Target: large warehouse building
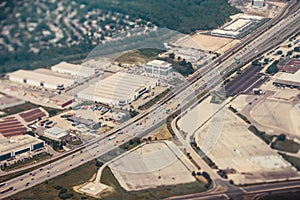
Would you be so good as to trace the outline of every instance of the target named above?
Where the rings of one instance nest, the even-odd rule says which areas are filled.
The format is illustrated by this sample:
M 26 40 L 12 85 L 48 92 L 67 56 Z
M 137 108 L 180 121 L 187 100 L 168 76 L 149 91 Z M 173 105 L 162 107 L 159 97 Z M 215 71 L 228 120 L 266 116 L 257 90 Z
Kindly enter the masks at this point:
M 81 91 L 77 94 L 78 98 L 87 100 L 100 102 L 115 105 L 124 105 L 139 97 L 150 89 L 155 87 L 158 83 L 158 80 L 155 78 L 142 76 L 134 74 L 130 74 L 121 72 L 119 72 L 101 81 L 97 84 L 92 85 L 89 87 Z
M 36 70 L 32 71 L 24 70 L 20 70 L 7 74 L 9 80 L 14 82 L 31 85 L 33 86 L 42 87 L 50 89 L 57 89 L 61 90 L 69 87 L 74 84 L 74 78 L 65 76 L 62 75 L 51 71 L 46 69 L 41 69 L 43 70 Z
M 19 155 L 25 153 L 37 150 L 45 146 L 45 142 L 29 135 L 22 135 L 20 136 L 15 136 L 8 139 L 0 136 L 0 162 Z
M 145 65 L 145 69 L 146 73 L 150 76 L 157 77 L 165 77 L 169 75 L 172 71 L 172 65 L 169 63 L 164 61 L 158 60 L 154 60 L 149 62 Z
M 211 35 L 224 37 L 235 38 L 239 38 L 244 36 L 250 32 L 252 30 L 264 19 L 263 17 L 248 15 L 241 15 L 239 18 L 234 20 L 224 27 L 219 29 L 213 30 L 211 33 Z
M 51 70 L 59 73 L 73 75 L 71 76 L 82 77 L 89 77 L 95 75 L 95 69 L 88 67 L 86 67 L 79 65 L 72 64 L 64 62 L 62 62 L 58 64 L 51 67 Z

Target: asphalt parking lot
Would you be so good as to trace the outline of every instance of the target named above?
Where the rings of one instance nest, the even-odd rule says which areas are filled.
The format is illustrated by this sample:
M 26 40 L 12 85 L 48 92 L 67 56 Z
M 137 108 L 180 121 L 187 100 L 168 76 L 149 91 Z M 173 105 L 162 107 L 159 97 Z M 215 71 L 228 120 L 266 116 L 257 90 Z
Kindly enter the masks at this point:
M 233 80 L 232 80 L 225 85 L 225 89 L 227 97 L 228 96 L 235 96 L 236 94 L 245 93 L 251 93 L 253 88 L 258 87 L 262 84 L 267 80 L 267 78 L 260 74 L 258 74 L 259 71 L 263 69 L 259 66 L 253 66 L 253 65 L 249 67 L 243 72 Z

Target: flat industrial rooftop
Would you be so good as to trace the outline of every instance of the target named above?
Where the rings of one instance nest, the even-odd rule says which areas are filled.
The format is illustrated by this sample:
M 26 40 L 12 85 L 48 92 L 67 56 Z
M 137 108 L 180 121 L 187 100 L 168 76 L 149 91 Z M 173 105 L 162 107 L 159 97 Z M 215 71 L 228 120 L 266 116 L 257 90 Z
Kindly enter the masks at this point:
M 0 150 L 1 154 L 9 153 L 10 152 L 20 150 L 32 145 L 35 144 L 43 142 L 43 141 L 37 138 L 33 137 L 29 135 L 24 135 L 14 136 L 8 139 L 0 135 Z
M 149 77 L 133 74 L 118 72 L 109 77 L 99 81 L 99 83 L 91 85 L 91 86 L 78 93 L 78 97 L 81 98 L 93 101 L 99 101 L 105 103 L 112 103 L 117 102 L 120 100 L 132 100 L 134 95 L 143 88 L 155 87 L 157 80 L 156 78 Z

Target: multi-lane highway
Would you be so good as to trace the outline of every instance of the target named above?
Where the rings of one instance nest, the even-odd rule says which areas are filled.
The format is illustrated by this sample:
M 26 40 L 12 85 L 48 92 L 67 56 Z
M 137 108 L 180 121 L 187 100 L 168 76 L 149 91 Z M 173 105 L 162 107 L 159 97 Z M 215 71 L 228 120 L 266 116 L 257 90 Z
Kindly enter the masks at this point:
M 252 59 L 260 53 L 275 45 L 279 42 L 298 29 L 300 21 L 299 9 L 296 12 L 283 18 L 275 25 L 266 32 L 247 44 L 246 46 L 230 56 L 216 67 L 216 64 L 210 63 L 199 71 L 199 75 L 188 83 L 175 89 L 174 92 L 176 96 L 170 96 L 163 101 L 161 105 L 157 105 L 148 110 L 143 112 L 138 116 L 128 121 L 111 131 L 98 138 L 96 138 L 87 144 L 85 149 L 81 151 L 72 153 L 72 154 L 52 163 L 45 167 L 33 171 L 32 174 L 25 174 L 7 181 L 7 187 L 14 187 L 14 189 L 4 194 L 0 194 L 0 198 L 7 197 L 27 188 L 45 181 L 46 180 L 54 177 L 97 157 L 117 148 L 131 139 L 135 137 L 139 137 L 146 134 L 155 127 L 163 123 L 168 116 L 177 110 L 182 108 L 186 104 L 191 104 L 191 100 L 195 100 L 198 93 L 204 92 L 210 85 L 214 86 L 220 84 L 222 81 L 220 74 L 220 72 L 222 76 L 239 66 L 235 61 L 235 57 L 239 57 L 239 59 L 245 62 Z M 231 189 L 229 192 L 233 196 L 240 194 L 240 190 Z M 113 134 L 117 137 L 109 141 L 108 141 L 106 137 Z M 166 114 L 166 109 L 170 109 L 170 113 Z M 117 134 L 122 130 L 123 134 Z

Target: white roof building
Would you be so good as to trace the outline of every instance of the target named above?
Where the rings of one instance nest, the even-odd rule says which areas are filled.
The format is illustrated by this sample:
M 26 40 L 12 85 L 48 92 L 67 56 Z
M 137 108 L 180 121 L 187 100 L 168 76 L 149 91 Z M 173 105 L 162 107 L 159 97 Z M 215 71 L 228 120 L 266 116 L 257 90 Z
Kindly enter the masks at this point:
M 51 70 L 59 73 L 73 75 L 71 76 L 88 77 L 93 76 L 95 73 L 95 69 L 92 68 L 79 65 L 71 64 L 66 62 L 62 62 L 58 64 L 51 67 Z
M 67 131 L 64 129 L 57 127 L 51 127 L 53 128 L 46 129 L 44 132 L 44 136 L 54 140 L 58 140 L 57 141 L 62 139 L 64 137 L 68 135 Z
M 96 101 L 109 104 L 118 105 L 123 105 L 128 103 L 137 98 L 144 93 L 150 89 L 155 87 L 159 81 L 155 78 L 142 76 L 141 75 L 131 74 L 119 72 L 105 79 L 100 81 L 98 84 L 94 84 L 87 88 L 81 91 L 77 94 L 78 98 L 92 101 Z
M 222 28 L 211 31 L 211 35 L 226 37 L 233 38 L 237 38 L 246 34 L 250 31 L 255 28 L 258 23 L 263 19 L 263 17 L 250 15 L 241 15 L 239 18 L 232 21 L 229 24 Z
M 264 6 L 265 4 L 265 0 L 252 0 L 252 7 L 255 8 L 259 8 Z
M 169 75 L 172 71 L 172 64 L 169 63 L 164 61 L 158 60 L 153 60 L 149 62 L 145 65 L 145 70 L 148 75 L 156 77 L 165 77 Z
M 56 75 L 48 69 L 51 73 L 40 72 L 37 70 L 33 71 L 23 70 L 19 70 L 14 72 L 7 74 L 10 81 L 16 82 L 19 83 L 33 85 L 31 86 L 44 87 L 50 89 L 57 89 L 62 86 L 65 88 L 69 87 L 74 84 L 74 80 L 71 78 L 63 77 L 58 74 Z M 47 71 L 45 68 L 43 71 Z
M 293 74 L 289 73 L 282 72 L 280 76 L 278 76 L 276 80 L 272 83 L 276 85 L 283 85 L 296 88 L 300 89 L 300 70 L 299 70 Z

